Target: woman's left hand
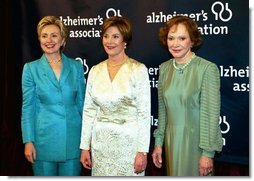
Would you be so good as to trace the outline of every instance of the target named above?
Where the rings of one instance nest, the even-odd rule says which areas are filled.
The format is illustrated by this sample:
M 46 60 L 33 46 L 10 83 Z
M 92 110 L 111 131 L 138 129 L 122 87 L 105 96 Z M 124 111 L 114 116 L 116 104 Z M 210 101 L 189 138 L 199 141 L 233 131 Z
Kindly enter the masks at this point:
M 200 157 L 199 164 L 199 170 L 200 176 L 206 176 L 212 173 L 213 171 L 213 159 L 209 157 L 203 155 Z
M 146 169 L 147 163 L 147 156 L 146 152 L 145 154 L 142 152 L 138 152 L 136 155 L 134 165 L 135 174 L 136 172 L 137 174 L 142 172 Z

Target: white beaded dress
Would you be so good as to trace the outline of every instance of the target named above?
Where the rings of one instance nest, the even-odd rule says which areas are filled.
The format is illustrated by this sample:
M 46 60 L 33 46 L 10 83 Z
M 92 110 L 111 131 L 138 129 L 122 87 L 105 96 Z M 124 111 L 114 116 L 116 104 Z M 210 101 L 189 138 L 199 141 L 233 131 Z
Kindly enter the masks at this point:
M 150 127 L 151 105 L 149 76 L 145 65 L 131 58 L 127 58 L 126 62 L 121 67 L 112 81 L 110 79 L 107 67 L 107 60 L 104 61 L 92 67 L 89 73 L 86 92 L 83 114 L 82 132 L 80 148 L 82 149 L 91 150 L 92 160 L 92 176 L 141 176 L 145 173 L 137 174 L 134 173 L 134 162 L 137 152 L 149 152 L 150 134 Z

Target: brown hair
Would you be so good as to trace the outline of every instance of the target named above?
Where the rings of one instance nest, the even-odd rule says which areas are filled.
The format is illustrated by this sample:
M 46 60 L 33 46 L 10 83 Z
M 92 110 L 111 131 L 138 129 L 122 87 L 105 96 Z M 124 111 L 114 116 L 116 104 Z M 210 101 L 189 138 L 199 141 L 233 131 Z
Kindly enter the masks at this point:
M 60 34 L 61 36 L 64 40 L 64 42 L 60 49 L 61 53 L 64 49 L 66 44 L 68 33 L 67 27 L 64 24 L 60 19 L 54 16 L 46 16 L 40 20 L 37 26 L 37 30 L 38 38 L 40 38 L 41 32 L 44 27 L 48 25 L 54 25 L 58 26 L 60 30 Z
M 190 18 L 185 16 L 180 15 L 172 18 L 168 21 L 166 22 L 165 26 L 161 27 L 159 31 L 159 39 L 163 46 L 167 47 L 167 38 L 169 30 L 175 25 L 184 24 L 189 34 L 190 38 L 193 43 L 191 50 L 195 52 L 196 51 L 201 47 L 202 43 L 202 37 L 197 25 L 195 21 Z
M 104 20 L 101 30 L 101 37 L 102 39 L 104 34 L 108 28 L 113 26 L 117 27 L 123 37 L 123 41 L 128 45 L 126 45 L 127 47 L 129 46 L 132 39 L 132 27 L 131 23 L 129 19 L 125 17 L 112 16 Z

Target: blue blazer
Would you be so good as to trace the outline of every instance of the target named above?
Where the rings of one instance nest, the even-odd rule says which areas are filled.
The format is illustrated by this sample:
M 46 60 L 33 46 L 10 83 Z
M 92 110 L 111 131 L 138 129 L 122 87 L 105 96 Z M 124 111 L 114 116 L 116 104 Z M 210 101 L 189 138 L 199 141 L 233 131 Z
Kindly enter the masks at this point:
M 43 54 L 41 58 L 24 65 L 22 77 L 22 88 L 23 98 L 21 123 L 23 143 L 29 142 L 33 142 L 35 147 L 37 160 L 52 161 L 63 161 L 80 157 L 80 143 L 81 131 L 82 115 L 85 91 L 85 83 L 83 66 L 80 62 L 70 58 L 62 54 L 62 70 L 59 81 L 56 78 L 54 73 L 49 64 L 45 55 Z

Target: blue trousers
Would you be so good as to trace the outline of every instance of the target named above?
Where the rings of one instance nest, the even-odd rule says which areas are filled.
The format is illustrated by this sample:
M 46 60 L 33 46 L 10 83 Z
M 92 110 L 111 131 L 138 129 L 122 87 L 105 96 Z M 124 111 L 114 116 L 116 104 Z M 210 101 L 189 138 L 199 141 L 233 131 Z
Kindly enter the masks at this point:
M 71 159 L 73 160 L 68 160 L 64 162 L 54 162 L 42 161 L 36 160 L 33 165 L 33 168 L 34 176 L 80 176 L 81 174 L 81 169 L 82 167 L 79 159 Z

